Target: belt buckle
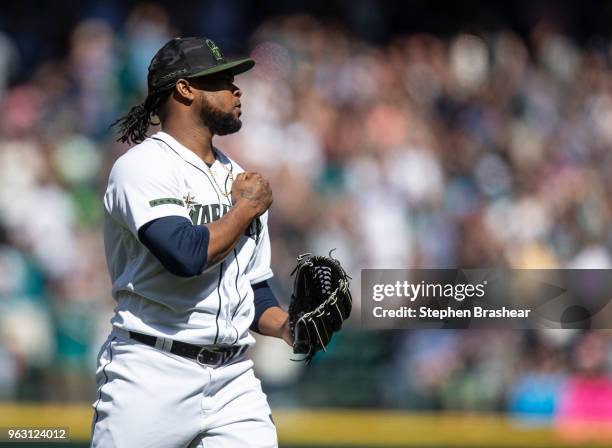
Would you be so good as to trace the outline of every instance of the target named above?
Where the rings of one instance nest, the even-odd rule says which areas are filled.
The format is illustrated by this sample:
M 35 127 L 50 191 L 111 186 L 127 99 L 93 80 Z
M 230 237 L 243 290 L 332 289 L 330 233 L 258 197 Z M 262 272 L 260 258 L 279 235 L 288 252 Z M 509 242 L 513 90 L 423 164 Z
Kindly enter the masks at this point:
M 212 349 L 208 347 L 202 347 L 198 353 L 196 357 L 196 361 L 201 365 L 213 365 L 217 366 L 223 363 L 224 357 L 224 352 Z M 208 360 L 204 357 L 207 354 L 212 357 L 215 356 L 214 362 L 205 362 Z

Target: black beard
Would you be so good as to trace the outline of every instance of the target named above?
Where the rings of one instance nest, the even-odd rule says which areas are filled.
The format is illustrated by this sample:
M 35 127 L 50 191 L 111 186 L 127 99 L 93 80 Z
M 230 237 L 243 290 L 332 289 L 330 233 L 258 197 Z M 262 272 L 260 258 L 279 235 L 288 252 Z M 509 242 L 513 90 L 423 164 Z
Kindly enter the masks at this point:
M 240 130 L 242 123 L 240 119 L 235 117 L 232 113 L 226 113 L 212 106 L 209 102 L 205 102 L 204 106 L 201 112 L 201 118 L 204 125 L 215 135 L 220 135 L 218 136 L 226 135 L 238 132 Z

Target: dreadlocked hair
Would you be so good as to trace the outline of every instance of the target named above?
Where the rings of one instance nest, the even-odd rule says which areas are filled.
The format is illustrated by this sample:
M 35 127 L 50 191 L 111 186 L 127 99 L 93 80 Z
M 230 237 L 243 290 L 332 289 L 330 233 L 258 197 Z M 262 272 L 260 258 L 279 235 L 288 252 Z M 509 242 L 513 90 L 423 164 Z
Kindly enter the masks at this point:
M 147 132 L 150 125 L 158 125 L 159 122 L 153 122 L 153 117 L 158 115 L 160 107 L 167 96 L 173 85 L 157 90 L 150 93 L 142 104 L 132 107 L 127 114 L 115 121 L 111 126 L 117 126 L 120 137 L 116 140 L 125 143 L 129 143 L 136 144 L 142 142 L 147 136 Z

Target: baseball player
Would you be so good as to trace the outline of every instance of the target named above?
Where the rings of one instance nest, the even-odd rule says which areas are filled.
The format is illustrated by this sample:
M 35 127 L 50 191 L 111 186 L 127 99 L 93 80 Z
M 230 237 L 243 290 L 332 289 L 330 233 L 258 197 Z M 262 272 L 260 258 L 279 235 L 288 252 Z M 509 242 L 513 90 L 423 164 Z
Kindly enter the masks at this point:
M 117 122 L 121 141 L 137 143 L 114 163 L 104 198 L 105 217 L 104 234 L 106 257 L 112 281 L 112 293 L 117 303 L 111 331 L 98 356 L 97 395 L 94 406 L 92 447 L 204 447 L 208 448 L 277 447 L 277 436 L 270 409 L 245 350 L 255 342 L 249 330 L 280 338 L 292 345 L 286 312 L 281 309 L 267 282 L 272 275 L 267 220 L 273 194 L 267 181 L 258 174 L 246 172 L 211 143 L 213 136 L 237 132 L 241 126 L 241 93 L 233 77 L 254 67 L 253 59 L 226 60 L 217 45 L 210 39 L 190 37 L 170 40 L 155 54 L 148 69 L 148 97 Z M 161 131 L 147 138 L 147 131 L 155 116 L 161 123 Z

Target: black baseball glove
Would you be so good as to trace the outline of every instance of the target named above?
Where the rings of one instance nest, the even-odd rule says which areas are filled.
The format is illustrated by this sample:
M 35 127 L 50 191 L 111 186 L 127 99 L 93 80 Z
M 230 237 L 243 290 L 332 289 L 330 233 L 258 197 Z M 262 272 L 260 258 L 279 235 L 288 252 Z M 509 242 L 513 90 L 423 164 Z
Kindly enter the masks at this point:
M 349 289 L 349 278 L 337 259 L 333 258 L 330 251 L 329 256 L 314 256 L 310 254 L 301 255 L 297 259 L 298 263 L 291 275 L 295 275 L 293 292 L 289 309 L 289 324 L 293 339 L 293 350 L 295 354 L 306 354 L 304 360 L 308 365 L 316 353 L 321 350 L 325 351 L 325 348 L 330 341 L 333 333 L 340 330 L 343 322 L 349 317 L 352 306 L 352 299 Z

